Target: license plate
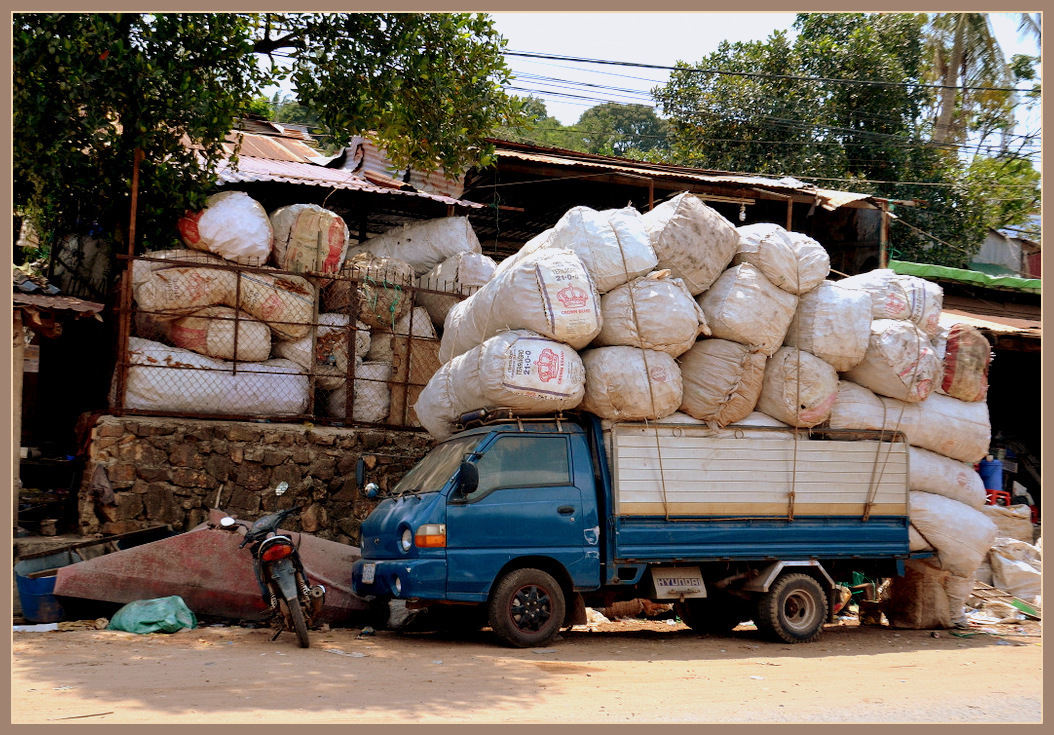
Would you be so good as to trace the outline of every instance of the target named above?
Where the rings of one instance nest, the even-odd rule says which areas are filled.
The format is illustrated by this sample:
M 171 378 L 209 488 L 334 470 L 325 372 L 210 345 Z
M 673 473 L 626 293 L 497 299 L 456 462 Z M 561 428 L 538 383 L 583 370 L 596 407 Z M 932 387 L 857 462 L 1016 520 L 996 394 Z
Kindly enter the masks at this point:
M 372 584 L 375 580 L 376 564 L 372 563 L 364 563 L 362 570 L 362 583 L 367 584 Z
M 652 567 L 651 573 L 657 599 L 676 599 L 682 597 L 706 597 L 704 582 L 698 567 Z

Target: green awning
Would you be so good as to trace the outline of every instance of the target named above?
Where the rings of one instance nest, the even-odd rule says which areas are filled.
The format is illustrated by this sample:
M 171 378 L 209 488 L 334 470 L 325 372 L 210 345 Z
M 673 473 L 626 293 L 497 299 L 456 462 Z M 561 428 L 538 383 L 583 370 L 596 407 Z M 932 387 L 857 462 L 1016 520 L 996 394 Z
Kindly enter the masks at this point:
M 915 276 L 923 278 L 942 279 L 977 285 L 981 287 L 1013 290 L 1037 294 L 1041 292 L 1041 280 L 1011 276 L 995 276 L 976 271 L 937 265 L 890 260 L 888 267 L 898 274 Z

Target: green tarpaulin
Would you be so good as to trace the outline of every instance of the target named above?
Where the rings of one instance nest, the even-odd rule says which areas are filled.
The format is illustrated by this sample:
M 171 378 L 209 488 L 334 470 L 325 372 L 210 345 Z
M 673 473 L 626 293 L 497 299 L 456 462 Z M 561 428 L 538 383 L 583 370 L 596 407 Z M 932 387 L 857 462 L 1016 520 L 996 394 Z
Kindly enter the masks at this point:
M 1041 280 L 1024 278 L 1012 276 L 992 276 L 982 272 L 936 265 L 890 260 L 888 267 L 898 274 L 915 276 L 925 278 L 937 278 L 973 284 L 990 288 L 998 288 L 1035 293 L 1041 293 Z

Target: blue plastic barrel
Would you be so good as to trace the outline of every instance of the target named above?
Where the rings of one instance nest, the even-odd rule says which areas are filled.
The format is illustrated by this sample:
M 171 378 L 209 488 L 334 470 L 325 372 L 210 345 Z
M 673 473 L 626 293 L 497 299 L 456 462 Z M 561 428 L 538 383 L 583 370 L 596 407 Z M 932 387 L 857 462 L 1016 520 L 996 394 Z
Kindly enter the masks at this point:
M 76 552 L 66 550 L 42 557 L 20 561 L 13 567 L 23 617 L 27 620 L 36 623 L 47 623 L 58 622 L 65 619 L 65 612 L 54 594 L 56 575 L 49 575 L 33 578 L 29 576 L 34 573 L 65 566 L 82 560 Z
M 981 477 L 986 490 L 1003 490 L 1003 472 L 1001 460 L 998 459 L 980 460 L 978 471 Z

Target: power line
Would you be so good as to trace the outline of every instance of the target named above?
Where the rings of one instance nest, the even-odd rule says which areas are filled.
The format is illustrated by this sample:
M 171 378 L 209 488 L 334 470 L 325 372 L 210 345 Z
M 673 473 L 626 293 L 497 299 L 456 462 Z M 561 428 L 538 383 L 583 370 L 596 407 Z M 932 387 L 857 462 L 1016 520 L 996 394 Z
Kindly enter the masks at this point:
M 1023 92 L 1029 92 L 1032 88 L 965 86 L 929 84 L 913 82 L 896 82 L 881 80 L 864 80 L 792 75 L 784 75 L 755 72 L 740 72 L 715 69 L 703 69 L 684 66 L 671 66 L 631 62 L 593 59 L 568 56 L 506 50 L 504 55 L 595 64 L 657 69 L 695 73 L 793 81 L 843 83 L 869 86 L 908 87 L 926 89 L 953 89 L 965 91 Z

